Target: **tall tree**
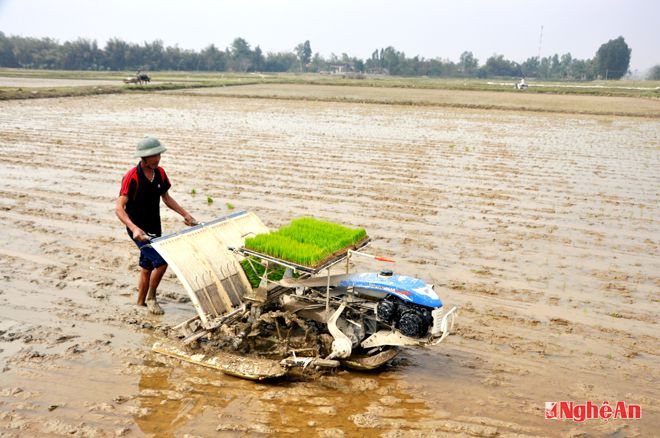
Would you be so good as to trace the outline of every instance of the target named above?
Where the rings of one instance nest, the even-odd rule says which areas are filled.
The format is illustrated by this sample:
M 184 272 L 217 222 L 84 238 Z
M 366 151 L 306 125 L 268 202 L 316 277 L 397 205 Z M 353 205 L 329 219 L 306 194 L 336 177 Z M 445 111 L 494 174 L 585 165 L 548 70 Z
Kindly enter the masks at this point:
M 597 52 L 595 57 L 597 74 L 604 79 L 620 79 L 628 72 L 630 61 L 631 50 L 626 43 L 623 37 L 621 36 L 601 45 Z
M 560 59 L 560 74 L 562 78 L 564 78 L 568 77 L 573 60 L 572 55 L 569 53 L 565 53 L 567 54 L 562 55 Z
M 94 70 L 98 69 L 102 57 L 102 53 L 98 48 L 96 40 L 89 40 L 81 38 L 71 42 L 65 42 L 61 50 L 62 56 L 62 67 L 66 69 L 85 70 L 91 69 Z
M 339 56 L 333 53 L 327 59 L 316 53 L 312 59 L 309 40 L 299 44 L 293 51 L 264 54 L 258 45 L 253 51 L 246 40 L 237 37 L 224 52 L 212 44 L 198 52 L 193 50 L 183 50 L 176 46 L 167 47 L 159 40 L 142 44 L 128 43 L 116 38 L 110 39 L 103 49 L 99 49 L 95 40 L 79 39 L 62 43 L 52 39 L 10 36 L 0 32 L 0 66 L 49 69 L 74 69 L 78 70 L 101 69 L 124 70 L 149 69 L 226 71 L 248 72 L 253 71 L 299 71 L 303 69 L 319 72 L 330 70 L 338 64 L 349 65 L 354 71 L 380 74 L 452 77 L 525 76 L 549 79 L 593 80 L 597 75 L 596 59 L 575 60 L 570 53 L 542 58 L 529 58 L 521 64 L 506 59 L 501 55 L 494 55 L 480 68 L 477 60 L 468 50 L 462 53 L 459 62 L 455 63 L 440 58 L 428 59 L 418 56 L 408 57 L 391 46 L 373 51 L 370 58 L 365 61 L 344 52 Z M 613 77 L 614 71 L 610 68 L 602 76 Z M 606 59 L 604 48 L 599 61 Z
M 387 69 L 388 73 L 394 75 L 398 75 L 402 74 L 402 61 L 405 61 L 405 54 L 402 52 L 398 52 L 393 46 L 389 46 L 381 51 L 380 55 L 383 68 Z
M 107 41 L 104 50 L 105 66 L 113 70 L 122 70 L 126 68 L 129 51 L 129 44 L 117 38 L 112 38 Z
M 459 63 L 461 72 L 466 76 L 471 76 L 475 73 L 478 68 L 478 61 L 473 55 L 471 51 L 465 51 L 460 55 L 460 59 Z
M 658 64 L 651 68 L 647 76 L 647 79 L 652 80 L 660 80 L 660 64 Z
M 229 50 L 231 54 L 231 58 L 233 65 L 233 69 L 237 71 L 246 72 L 250 70 L 252 66 L 252 59 L 253 55 L 250 46 L 246 40 L 242 38 L 236 38 L 232 43 L 231 47 Z
M 284 72 L 296 70 L 298 64 L 296 55 L 290 52 L 282 52 L 278 53 L 268 53 L 264 65 L 264 71 L 271 72 Z
M 297 45 L 294 49 L 299 60 L 301 65 L 301 71 L 306 70 L 306 66 L 310 63 L 312 52 L 311 46 L 309 40 L 306 41 Z
M 164 49 L 163 40 L 154 40 L 153 42 L 149 43 L 145 41 L 144 45 L 144 49 L 142 51 L 143 55 L 143 59 L 141 61 L 141 65 L 139 68 L 143 69 L 152 70 L 157 70 L 162 68 Z
M 204 49 L 200 54 L 200 66 L 203 70 L 212 71 L 221 71 L 225 69 L 225 56 L 224 52 L 220 51 L 213 43 Z
M 515 62 L 504 59 L 503 55 L 494 55 L 487 59 L 485 66 L 486 70 L 489 75 L 498 76 L 521 76 L 522 74 L 520 66 Z M 558 64 L 558 58 L 557 61 Z
M 13 52 L 13 48 L 10 39 L 6 37 L 4 33 L 0 30 L 0 67 L 18 67 L 19 65 L 15 56 Z
M 264 71 L 265 63 L 265 61 L 262 50 L 260 46 L 256 46 L 253 52 L 253 56 L 252 60 L 253 70 L 258 72 L 260 71 Z
M 524 77 L 539 77 L 539 70 L 540 62 L 538 57 L 530 57 L 521 64 L 521 72 Z

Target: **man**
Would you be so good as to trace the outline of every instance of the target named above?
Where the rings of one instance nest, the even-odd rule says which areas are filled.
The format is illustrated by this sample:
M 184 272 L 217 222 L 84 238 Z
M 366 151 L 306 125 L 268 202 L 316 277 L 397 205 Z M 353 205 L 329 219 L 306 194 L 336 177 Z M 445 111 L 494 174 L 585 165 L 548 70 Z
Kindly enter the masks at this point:
M 146 137 L 137 144 L 135 157 L 140 157 L 140 162 L 123 176 L 119 197 L 116 203 L 116 214 L 122 223 L 126 225 L 128 234 L 140 249 L 140 257 L 139 261 L 140 271 L 137 304 L 148 308 L 151 313 L 160 315 L 164 313 L 162 309 L 156 300 L 156 290 L 167 268 L 167 263 L 152 247 L 145 247 L 149 242 L 149 236 L 154 237 L 161 236 L 160 206 L 160 198 L 168 207 L 182 216 L 186 225 L 191 226 L 196 224 L 196 220 L 169 195 L 170 182 L 165 172 L 159 165 L 161 154 L 167 150 L 155 137 Z

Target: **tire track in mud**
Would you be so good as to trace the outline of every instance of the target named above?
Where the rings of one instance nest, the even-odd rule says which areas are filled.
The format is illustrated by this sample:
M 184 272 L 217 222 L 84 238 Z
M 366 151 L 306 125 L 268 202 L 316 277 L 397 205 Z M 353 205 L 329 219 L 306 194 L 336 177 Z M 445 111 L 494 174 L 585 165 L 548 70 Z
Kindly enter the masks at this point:
M 225 202 L 257 212 L 268 226 L 279 227 L 295 216 L 312 215 L 365 228 L 375 239 L 371 250 L 397 259 L 395 270 L 433 281 L 444 302 L 462 307 L 458 334 L 430 352 L 407 352 L 401 365 L 375 379 L 380 398 L 333 411 L 335 391 L 306 385 L 284 391 L 289 403 L 320 395 L 330 400 L 312 427 L 299 414 L 289 413 L 287 421 L 301 424 L 295 433 L 320 433 L 336 422 L 345 433 L 392 434 L 398 429 L 421 434 L 555 434 L 571 431 L 566 423 L 550 429 L 542 419 L 542 401 L 564 399 L 646 400 L 645 413 L 657 413 L 658 394 L 650 383 L 658 379 L 657 332 L 658 300 L 658 192 L 657 123 L 645 120 L 473 111 L 354 104 L 142 95 L 137 109 L 135 96 L 111 96 L 1 103 L 0 120 L 0 224 L 7 232 L 1 256 L 4 282 L 26 296 L 46 296 L 55 313 L 64 316 L 72 303 L 51 298 L 86 294 L 85 307 L 71 314 L 93 323 L 108 317 L 104 305 L 119 306 L 133 298 L 135 254 L 112 210 L 122 174 L 136 162 L 131 156 L 133 145 L 145 133 L 155 134 L 170 148 L 162 162 L 173 182 L 173 196 L 202 221 L 229 213 Z M 169 320 L 183 319 L 186 307 L 175 304 L 183 289 L 170 274 L 163 283 Z M 175 379 L 198 375 L 196 370 L 187 369 L 166 379 L 174 392 L 156 392 L 158 404 L 173 394 L 189 403 L 203 403 L 193 390 L 175 387 Z M 132 399 L 133 419 L 148 428 L 151 420 L 139 410 L 152 405 L 145 390 Z M 260 427 L 286 433 L 285 422 L 270 414 Z M 160 369 L 149 364 L 129 366 L 129 375 L 149 376 Z M 652 420 L 626 427 L 624 434 L 658 429 Z M 106 418 L 98 422 L 102 431 L 131 417 L 128 410 L 112 420 Z M 163 211 L 165 231 L 182 227 L 174 214 Z M 593 433 L 609 433 L 623 426 L 611 423 L 590 425 Z M 389 408 L 421 392 L 425 396 L 396 412 Z M 245 402 L 262 392 L 258 387 L 229 383 L 246 391 Z M 52 310 L 45 304 L 28 304 L 20 312 Z M 224 404 L 208 408 L 227 415 L 236 413 Z M 3 294 L 0 299 L 8 309 L 21 307 Z M 284 405 L 266 402 L 266 412 L 276 413 Z M 238 433 L 249 413 L 232 423 Z M 192 387 L 209 395 L 216 393 L 193 382 Z M 418 426 L 400 419 L 412 415 L 420 421 Z M 185 405 L 167 411 L 176 416 Z M 512 411 L 524 413 L 512 423 Z M 454 394 L 453 401 L 439 394 Z M 216 200 L 207 206 L 206 196 Z

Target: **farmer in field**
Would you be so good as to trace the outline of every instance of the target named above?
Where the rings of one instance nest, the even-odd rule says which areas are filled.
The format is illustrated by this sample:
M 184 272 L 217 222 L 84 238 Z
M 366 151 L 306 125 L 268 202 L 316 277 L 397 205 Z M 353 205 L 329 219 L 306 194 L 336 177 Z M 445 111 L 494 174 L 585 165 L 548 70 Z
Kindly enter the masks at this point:
M 157 288 L 167 268 L 167 263 L 152 247 L 145 247 L 149 242 L 149 236 L 155 237 L 161 236 L 160 203 L 161 198 L 168 207 L 182 216 L 186 225 L 193 226 L 197 221 L 171 197 L 168 191 L 171 186 L 170 182 L 163 168 L 159 167 L 160 155 L 167 150 L 158 139 L 151 137 L 146 137 L 137 144 L 135 156 L 141 158 L 140 162 L 124 175 L 115 210 L 118 217 L 122 223 L 126 225 L 128 234 L 140 249 L 139 265 L 140 269 L 137 304 L 148 308 L 151 313 L 156 314 L 164 313 L 156 300 L 156 294 Z

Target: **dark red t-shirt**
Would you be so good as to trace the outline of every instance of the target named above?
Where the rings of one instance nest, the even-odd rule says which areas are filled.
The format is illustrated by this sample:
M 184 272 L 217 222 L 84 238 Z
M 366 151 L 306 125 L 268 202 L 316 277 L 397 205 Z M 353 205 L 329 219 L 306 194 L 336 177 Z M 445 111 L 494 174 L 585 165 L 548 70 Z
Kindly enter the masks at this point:
M 138 165 L 127 172 L 123 178 L 120 192 L 120 196 L 124 195 L 129 197 L 125 209 L 126 212 L 133 223 L 147 233 L 159 236 L 162 234 L 160 217 L 160 197 L 168 191 L 171 186 L 170 182 L 164 170 L 160 166 L 154 174 L 154 181 L 149 181 L 144 174 L 145 173 L 138 162 Z M 127 228 L 129 236 L 133 237 L 131 230 Z

